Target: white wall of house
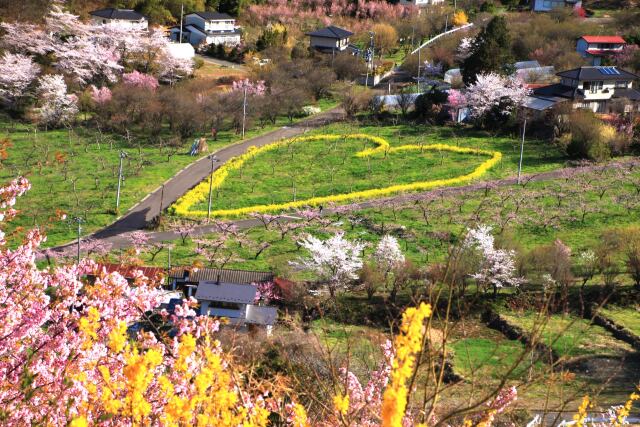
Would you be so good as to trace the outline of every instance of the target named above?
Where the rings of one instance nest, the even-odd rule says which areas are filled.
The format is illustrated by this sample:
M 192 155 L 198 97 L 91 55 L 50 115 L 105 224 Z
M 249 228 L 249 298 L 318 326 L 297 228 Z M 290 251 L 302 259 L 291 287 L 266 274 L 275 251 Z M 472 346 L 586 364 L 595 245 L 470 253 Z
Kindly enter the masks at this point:
M 92 24 L 99 26 L 106 26 L 120 28 L 138 30 L 144 30 L 148 29 L 148 21 L 144 18 L 138 21 L 125 20 L 104 18 L 96 16 L 92 16 Z
M 206 44 L 222 44 L 234 46 L 240 44 L 241 39 L 239 34 L 229 34 L 227 35 L 208 35 L 206 39 Z
M 341 51 L 346 49 L 349 43 L 349 38 L 339 39 L 330 38 L 324 37 L 310 36 L 310 43 L 311 47 L 334 49 Z
M 185 16 L 185 25 L 193 24 L 198 26 L 209 32 L 232 32 L 236 29 L 235 20 L 232 19 L 228 20 L 206 20 L 200 16 L 196 14 L 190 14 Z

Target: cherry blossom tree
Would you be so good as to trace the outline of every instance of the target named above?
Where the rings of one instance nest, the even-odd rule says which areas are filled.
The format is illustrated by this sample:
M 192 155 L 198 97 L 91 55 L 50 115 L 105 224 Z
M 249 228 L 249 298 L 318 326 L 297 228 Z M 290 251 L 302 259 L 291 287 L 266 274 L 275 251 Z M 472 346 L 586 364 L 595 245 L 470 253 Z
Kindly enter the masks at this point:
M 386 276 L 392 269 L 405 262 L 405 257 L 400 248 L 400 246 L 396 238 L 390 235 L 385 235 L 379 242 L 372 257 L 385 274 Z
M 106 86 L 99 88 L 93 85 L 91 87 L 91 97 L 92 101 L 99 105 L 104 105 L 110 102 L 112 98 L 112 93 L 110 89 Z
M 40 105 L 37 112 L 40 122 L 49 126 L 53 126 L 72 121 L 78 112 L 77 100 L 77 96 L 71 94 L 67 94 L 67 86 L 62 75 L 44 75 L 38 79 L 39 83 L 37 92 Z
M 515 255 L 515 251 L 495 248 L 494 238 L 491 232 L 491 227 L 481 225 L 474 229 L 469 229 L 464 242 L 464 247 L 477 250 L 481 257 L 480 265 L 476 273 L 470 275 L 477 280 L 481 286 L 492 286 L 494 290 L 494 296 L 498 289 L 507 286 L 519 286 L 524 280 L 516 276 Z
M 158 80 L 154 76 L 138 72 L 136 69 L 132 72 L 123 74 L 122 79 L 125 84 L 150 90 L 155 90 L 158 86 Z
M 251 284 L 256 287 L 257 291 L 255 298 L 254 303 L 255 304 L 261 303 L 268 304 L 274 301 L 282 300 L 282 294 L 280 289 L 273 281 L 265 282 L 255 283 Z
M 261 96 L 266 93 L 266 86 L 264 81 L 257 81 L 253 82 L 248 79 L 234 81 L 232 85 L 232 91 L 244 91 L 246 88 L 247 94 Z
M 522 81 L 516 77 L 507 77 L 495 73 L 477 74 L 476 81 L 467 88 L 466 97 L 473 116 L 480 117 L 494 108 L 502 108 L 501 113 L 506 115 L 510 114 L 519 106 L 523 104 L 530 91 Z
M 28 88 L 36 78 L 39 72 L 39 66 L 28 56 L 20 54 L 14 54 L 6 51 L 0 59 L 0 101 L 5 104 L 11 106 L 20 98 L 26 95 Z
M 194 299 L 185 300 L 171 313 L 159 309 L 163 291 L 139 272 L 135 272 L 131 284 L 117 272 L 108 273 L 91 261 L 85 260 L 79 264 L 38 270 L 35 256 L 46 236 L 36 229 L 27 233 L 24 243 L 14 249 L 8 249 L 0 232 L 0 338 L 0 409 L 3 426 L 39 425 L 62 426 L 111 425 L 166 425 L 223 424 L 264 426 L 269 413 L 281 404 L 274 398 L 252 394 L 245 382 L 230 373 L 229 358 L 211 338 L 218 330 L 220 322 L 207 316 L 196 316 Z M 0 189 L 0 215 L 3 224 L 15 216 L 14 201 L 31 187 L 26 179 L 18 179 Z M 135 333 L 127 329 L 136 322 L 153 322 L 147 313 L 157 312 L 164 323 L 172 325 L 172 336 L 159 333 L 155 327 Z M 89 286 L 79 278 L 90 273 L 94 278 Z M 199 402 L 190 409 L 190 403 Z
M 351 281 L 357 278 L 357 273 L 362 267 L 363 263 L 361 253 L 364 248 L 364 244 L 356 241 L 345 240 L 343 232 L 338 232 L 330 238 L 324 241 L 310 235 L 298 242 L 301 246 L 309 251 L 310 258 L 305 258 L 295 264 L 302 268 L 313 272 L 318 276 L 320 280 L 327 282 L 328 287 L 331 297 L 335 297 L 335 293 L 337 289 L 345 286 Z

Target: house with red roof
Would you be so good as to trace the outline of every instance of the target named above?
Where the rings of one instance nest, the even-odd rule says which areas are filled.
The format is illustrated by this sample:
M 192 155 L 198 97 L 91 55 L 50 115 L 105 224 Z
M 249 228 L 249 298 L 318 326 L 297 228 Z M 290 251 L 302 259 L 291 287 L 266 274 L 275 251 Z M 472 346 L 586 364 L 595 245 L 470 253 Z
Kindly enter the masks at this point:
M 627 43 L 621 36 L 590 36 L 586 35 L 579 38 L 576 47 L 576 51 L 582 56 L 589 59 L 591 65 L 596 66 L 603 65 L 603 58 L 610 57 L 622 52 Z

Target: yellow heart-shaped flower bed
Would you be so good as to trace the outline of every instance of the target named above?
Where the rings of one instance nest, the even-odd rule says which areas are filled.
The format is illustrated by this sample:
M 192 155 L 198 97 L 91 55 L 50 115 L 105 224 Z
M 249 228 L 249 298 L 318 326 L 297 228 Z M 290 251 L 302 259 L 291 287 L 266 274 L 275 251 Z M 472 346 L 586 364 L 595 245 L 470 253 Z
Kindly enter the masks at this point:
M 245 153 L 230 160 L 217 169 L 211 177 L 203 181 L 179 199 L 171 206 L 170 211 L 176 215 L 188 217 L 206 217 L 208 211 L 202 210 L 191 210 L 193 206 L 208 199 L 210 184 L 213 189 L 220 188 L 228 177 L 230 171 L 240 169 L 249 159 L 285 144 L 315 141 L 335 141 L 347 139 L 358 139 L 371 142 L 376 147 L 365 149 L 356 153 L 356 157 L 367 157 L 379 154 L 387 154 L 410 151 L 448 151 L 456 153 L 481 155 L 488 156 L 487 160 L 478 165 L 472 172 L 451 178 L 394 185 L 386 187 L 304 199 L 283 203 L 258 205 L 233 209 L 219 209 L 211 212 L 212 216 L 220 217 L 237 216 L 254 212 L 275 212 L 305 207 L 382 197 L 403 192 L 428 190 L 434 188 L 461 184 L 479 178 L 500 161 L 503 155 L 499 152 L 441 144 L 421 145 L 404 145 L 393 148 L 384 138 L 363 134 L 351 134 L 347 135 L 315 135 L 292 138 L 283 140 L 260 147 L 250 147 Z

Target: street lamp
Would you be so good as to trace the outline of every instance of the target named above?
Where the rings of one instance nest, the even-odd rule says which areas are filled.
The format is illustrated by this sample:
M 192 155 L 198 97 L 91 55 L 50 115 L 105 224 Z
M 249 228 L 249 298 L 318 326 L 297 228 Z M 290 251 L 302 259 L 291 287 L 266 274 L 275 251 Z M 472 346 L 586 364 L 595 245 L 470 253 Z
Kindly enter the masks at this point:
M 209 188 L 208 207 L 207 218 L 207 222 L 209 222 L 211 214 L 212 200 L 212 191 L 213 179 L 214 165 L 219 162 L 219 160 L 216 155 L 213 154 L 208 157 L 210 159 L 211 163 L 210 184 Z
M 374 40 L 375 32 L 371 31 L 372 32 L 369 32 L 370 39 L 369 58 L 369 63 L 367 67 L 365 86 L 368 87 L 369 71 L 370 67 L 373 75 L 373 64 L 375 53 Z M 375 75 L 374 77 L 374 82 L 375 80 Z
M 121 150 L 119 154 L 119 168 L 118 183 L 117 188 L 116 209 L 116 215 L 117 215 L 119 208 L 120 201 L 121 183 L 123 179 L 123 160 L 127 157 L 127 153 L 125 151 Z
M 82 218 L 77 216 L 78 217 L 74 217 L 69 221 L 71 224 L 75 222 L 77 225 L 77 262 L 79 265 L 81 258 L 81 235 L 82 229 L 81 225 L 84 221 Z
M 523 124 L 521 146 L 519 163 L 517 177 L 517 184 L 521 184 L 521 175 L 523 159 L 523 155 L 525 138 L 525 132 L 526 130 L 527 118 L 525 114 Z

